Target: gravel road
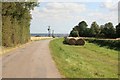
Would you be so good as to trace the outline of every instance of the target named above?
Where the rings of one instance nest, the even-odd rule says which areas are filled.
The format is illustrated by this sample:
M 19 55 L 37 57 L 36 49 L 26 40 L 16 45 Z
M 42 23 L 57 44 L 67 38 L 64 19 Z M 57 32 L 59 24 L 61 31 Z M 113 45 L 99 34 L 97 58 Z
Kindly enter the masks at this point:
M 26 44 L 24 47 L 20 48 L 17 49 L 11 52 L 7 53 L 7 55 L 3 56 L 1 60 L 0 58 L 0 61 L 2 61 L 2 77 L 5 78 L 60 78 L 61 76 L 58 71 L 55 65 L 55 63 L 52 59 L 49 49 L 49 44 L 50 40 L 42 40 L 38 41 L 29 43 L 31 44 Z

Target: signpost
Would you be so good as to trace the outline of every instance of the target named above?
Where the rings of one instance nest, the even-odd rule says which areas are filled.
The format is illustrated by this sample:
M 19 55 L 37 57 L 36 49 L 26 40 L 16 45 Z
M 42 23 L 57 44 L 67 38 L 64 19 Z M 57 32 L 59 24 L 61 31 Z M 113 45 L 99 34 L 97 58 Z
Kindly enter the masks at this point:
M 48 27 L 48 37 L 52 36 L 51 35 L 51 29 L 49 25 Z

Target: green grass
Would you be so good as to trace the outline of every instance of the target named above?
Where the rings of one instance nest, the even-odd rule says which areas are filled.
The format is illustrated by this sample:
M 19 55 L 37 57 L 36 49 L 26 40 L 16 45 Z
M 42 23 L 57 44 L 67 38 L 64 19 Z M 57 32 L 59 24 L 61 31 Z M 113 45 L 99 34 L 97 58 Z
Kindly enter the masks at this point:
M 55 39 L 50 42 L 50 48 L 52 56 L 56 64 L 59 71 L 60 71 L 61 75 L 67 78 L 118 78 L 118 51 L 113 50 L 105 48 L 106 47 L 99 47 L 98 45 L 91 43 L 85 42 L 87 43 L 83 46 L 81 46 L 67 45 L 63 44 L 63 38 L 59 38 L 61 39 Z

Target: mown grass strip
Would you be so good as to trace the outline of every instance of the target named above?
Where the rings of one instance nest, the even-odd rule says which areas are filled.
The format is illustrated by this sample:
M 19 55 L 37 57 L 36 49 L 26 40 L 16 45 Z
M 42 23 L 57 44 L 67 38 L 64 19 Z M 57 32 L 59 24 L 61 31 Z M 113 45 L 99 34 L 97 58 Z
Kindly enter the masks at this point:
M 118 51 L 113 50 L 102 47 L 99 47 L 99 46 L 92 43 L 88 43 L 86 42 L 85 46 L 79 46 L 67 45 L 63 44 L 63 40 L 62 38 L 60 39 L 54 39 L 54 40 L 50 42 L 50 48 L 52 56 L 55 61 L 58 68 L 61 74 L 67 78 L 118 78 Z

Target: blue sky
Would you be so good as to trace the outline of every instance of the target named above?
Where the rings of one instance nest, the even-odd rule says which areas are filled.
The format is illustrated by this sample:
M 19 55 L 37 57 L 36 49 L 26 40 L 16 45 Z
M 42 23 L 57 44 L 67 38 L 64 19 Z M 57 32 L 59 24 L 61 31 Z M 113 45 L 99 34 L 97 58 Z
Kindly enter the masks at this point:
M 112 22 L 114 26 L 115 25 L 118 23 L 118 18 L 117 3 L 109 2 L 61 2 L 41 2 L 38 8 L 37 6 L 32 12 L 31 10 L 32 17 L 30 29 L 31 29 L 31 33 L 47 33 L 47 30 L 48 26 L 51 26 L 51 30 L 54 30 L 56 34 L 57 33 L 69 33 L 75 25 L 77 25 L 79 22 L 84 20 L 85 21 L 88 23 L 88 27 L 90 27 L 91 23 L 94 21 L 96 21 L 99 25 L 103 25 L 108 22 Z

